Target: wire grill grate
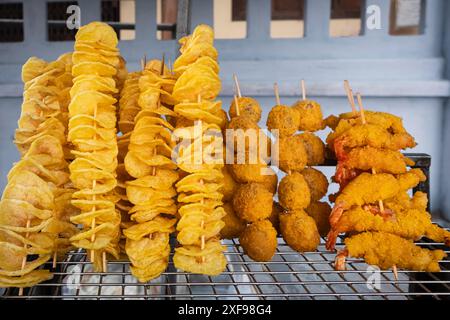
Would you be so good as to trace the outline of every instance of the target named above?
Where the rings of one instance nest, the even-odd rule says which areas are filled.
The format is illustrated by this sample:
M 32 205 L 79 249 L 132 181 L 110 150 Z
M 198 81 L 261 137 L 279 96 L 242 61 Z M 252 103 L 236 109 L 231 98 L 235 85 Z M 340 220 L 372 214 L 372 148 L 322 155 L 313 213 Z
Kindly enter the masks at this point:
M 18 296 L 18 289 L 6 289 L 0 297 L 6 299 L 67 299 L 71 300 L 100 299 L 140 299 L 144 300 L 161 299 L 326 299 L 412 299 L 426 297 L 437 299 L 448 299 L 450 295 L 450 260 L 441 261 L 442 272 L 434 274 L 399 270 L 399 277 L 396 282 L 391 271 L 382 271 L 375 273 L 367 269 L 368 265 L 357 259 L 348 259 L 348 271 L 334 271 L 333 265 L 335 254 L 325 251 L 323 242 L 317 252 L 301 254 L 293 251 L 280 238 L 278 249 L 272 261 L 264 263 L 254 262 L 242 253 L 242 249 L 236 240 L 224 242 L 228 246 L 226 254 L 228 261 L 227 269 L 222 275 L 215 277 L 191 274 L 175 270 L 172 261 L 167 271 L 158 278 L 142 285 L 131 275 L 128 261 L 110 261 L 107 273 L 93 272 L 91 264 L 86 261 L 86 254 L 82 251 L 69 252 L 64 261 L 60 261 L 54 273 L 54 279 L 25 290 L 24 296 Z M 450 252 L 440 244 L 421 241 L 420 245 L 430 248 L 440 248 Z M 369 287 L 368 282 L 378 276 L 380 288 Z

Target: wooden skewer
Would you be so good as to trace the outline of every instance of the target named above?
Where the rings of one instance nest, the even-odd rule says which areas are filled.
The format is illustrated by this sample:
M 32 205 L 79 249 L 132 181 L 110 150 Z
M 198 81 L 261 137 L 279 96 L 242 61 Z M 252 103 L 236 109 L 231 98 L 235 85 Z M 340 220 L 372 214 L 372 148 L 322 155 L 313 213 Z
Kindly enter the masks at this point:
M 27 258 L 28 254 L 26 253 L 22 260 L 21 269 L 21 271 L 25 268 L 27 260 Z M 31 220 L 28 218 L 26 223 L 26 227 L 27 229 L 29 228 L 31 224 Z M 23 288 L 19 288 L 19 296 L 22 296 L 23 294 Z M 25 237 L 26 240 L 29 236 L 29 232 L 26 232 Z M 27 245 L 25 242 L 24 247 L 24 249 L 27 250 Z
M 236 108 L 236 115 L 239 116 L 240 116 L 240 110 L 238 100 L 236 95 L 234 95 L 234 100 Z
M 352 89 L 351 88 L 349 84 L 348 80 L 345 80 L 344 82 L 344 86 L 347 96 L 348 100 L 353 112 L 356 115 L 358 113 L 356 109 L 355 102 Z
M 363 107 L 362 100 L 360 93 L 358 93 L 356 94 L 357 98 L 359 107 L 362 123 L 365 124 L 367 123 L 366 120 Z M 398 275 L 397 266 L 395 265 L 392 267 L 393 271 L 395 280 L 398 281 Z M 384 204 L 382 200 L 379 200 L 378 202 L 380 209 L 380 210 L 382 214 L 385 210 L 384 209 Z M 376 174 L 376 171 L 373 167 L 372 170 L 372 174 Z
M 281 103 L 279 93 L 279 88 L 277 83 L 274 83 L 274 90 L 275 94 L 276 102 L 277 105 L 281 105 Z
M 203 234 L 201 237 L 201 249 L 202 251 L 205 247 L 205 237 Z M 197 97 L 198 102 L 201 103 L 201 96 L 200 93 Z M 202 256 L 201 258 L 201 262 L 204 263 L 205 261 L 205 256 Z M 199 182 L 202 186 L 204 183 L 203 178 L 202 180 L 201 178 Z M 203 229 L 204 225 L 204 220 L 202 220 L 201 222 L 201 226 Z M 204 198 L 202 198 L 200 203 L 203 204 L 204 204 Z M 201 125 L 201 120 L 200 123 Z
M 241 90 L 239 84 L 238 79 L 236 75 L 237 74 L 233 74 L 233 77 L 235 85 L 236 91 L 238 95 L 239 99 L 240 98 L 242 97 Z
M 306 91 L 305 82 L 303 78 L 301 81 L 301 84 L 302 98 L 304 102 L 306 99 Z

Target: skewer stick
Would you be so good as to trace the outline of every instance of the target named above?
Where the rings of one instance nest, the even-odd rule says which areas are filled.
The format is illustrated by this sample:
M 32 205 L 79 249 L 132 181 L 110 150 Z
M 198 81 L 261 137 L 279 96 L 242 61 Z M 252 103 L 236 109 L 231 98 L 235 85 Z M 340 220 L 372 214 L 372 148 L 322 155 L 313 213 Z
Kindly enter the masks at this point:
M 234 99 L 236 110 L 236 115 L 239 116 L 240 116 L 240 110 L 237 97 L 238 96 L 234 95 Z
M 205 247 L 205 237 L 203 234 L 201 237 L 201 249 L 202 251 Z M 198 94 L 197 99 L 200 104 L 201 102 L 201 96 L 202 95 Z M 201 258 L 201 262 L 203 263 L 205 262 L 205 258 L 203 255 Z M 202 186 L 204 183 L 203 178 L 202 180 L 201 178 L 199 182 Z M 202 220 L 201 222 L 201 226 L 203 229 L 204 225 L 204 220 Z M 200 203 L 203 204 L 204 204 L 204 198 L 202 198 Z
M 28 254 L 26 253 L 22 260 L 21 269 L 21 271 L 25 268 L 27 260 L 27 258 Z M 31 224 L 31 220 L 28 218 L 26 223 L 26 227 L 27 229 L 29 228 Z M 23 288 L 19 288 L 19 296 L 22 296 L 23 294 Z M 25 236 L 26 240 L 29 236 L 29 232 L 26 232 Z M 25 242 L 24 247 L 24 249 L 27 250 L 27 245 Z
M 305 82 L 303 78 L 301 81 L 301 84 L 302 98 L 304 102 L 306 99 L 306 91 Z
M 275 94 L 276 102 L 277 105 L 281 105 L 281 103 L 279 93 L 279 88 L 277 83 L 274 83 L 274 90 Z
M 239 84 L 238 79 L 236 75 L 237 74 L 233 74 L 233 77 L 235 85 L 236 91 L 238 95 L 239 99 L 240 98 L 242 97 L 241 90 Z
M 344 82 L 344 86 L 347 96 L 348 100 L 353 112 L 356 115 L 358 113 L 356 109 L 355 102 L 352 89 L 350 87 L 348 80 L 345 80 Z
M 360 93 L 356 93 L 360 112 L 360 113 L 363 125 L 367 123 L 365 117 L 364 110 Z M 395 265 L 393 265 L 392 270 L 393 268 L 394 277 L 397 282 L 398 280 L 398 275 L 397 266 Z M 385 210 L 384 209 L 384 205 L 382 200 L 379 200 L 378 202 L 380 209 L 380 210 L 382 214 Z M 376 171 L 373 167 L 372 170 L 372 174 L 376 174 Z

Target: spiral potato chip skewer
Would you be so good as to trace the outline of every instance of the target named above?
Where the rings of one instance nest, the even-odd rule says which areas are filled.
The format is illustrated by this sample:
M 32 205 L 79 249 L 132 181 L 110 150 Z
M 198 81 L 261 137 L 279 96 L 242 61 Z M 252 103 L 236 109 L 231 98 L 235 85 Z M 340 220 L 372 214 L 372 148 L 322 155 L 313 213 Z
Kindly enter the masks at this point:
M 135 118 L 135 125 L 130 137 L 130 141 L 124 163 L 129 175 L 137 179 L 126 182 L 127 199 L 134 205 L 129 212 L 131 221 L 123 232 L 126 238 L 125 250 L 132 264 L 131 273 L 143 283 L 157 277 L 167 268 L 170 250 L 169 238 L 171 233 L 175 230 L 177 207 L 174 199 L 176 192 L 173 186 L 178 179 L 178 175 L 175 164 L 171 161 L 171 153 L 174 146 L 171 137 L 172 126 L 161 117 L 165 115 L 174 115 L 173 112 L 161 105 L 163 98 L 171 95 L 164 88 L 170 87 L 174 80 L 164 65 L 164 61 L 153 60 L 147 63 L 139 80 L 140 95 L 138 101 L 140 111 Z
M 204 162 L 206 154 L 217 145 L 222 149 L 223 143 L 221 128 L 226 124 L 221 115 L 221 102 L 214 102 L 221 88 L 217 58 L 217 52 L 213 45 L 213 31 L 209 26 L 201 25 L 194 30 L 193 34 L 179 40 L 182 45 L 180 50 L 181 54 L 174 63 L 174 70 L 178 78 L 173 89 L 172 97 L 178 102 L 173 109 L 178 115 L 192 121 L 199 121 L 195 124 L 200 126 L 201 130 L 196 127 L 179 128 L 176 135 L 191 142 L 180 149 L 178 156 L 178 167 L 188 174 L 176 184 L 178 195 L 180 221 L 177 226 L 178 233 L 177 239 L 181 246 L 175 249 L 174 263 L 177 268 L 190 272 L 211 275 L 218 275 L 226 268 L 226 260 L 223 253 L 224 248 L 220 243 L 219 234 L 224 225 L 222 218 L 225 214 L 222 204 L 223 195 L 221 191 L 223 179 L 221 171 L 224 156 L 220 153 L 220 161 Z
M 115 105 L 117 101 L 114 97 L 118 92 L 116 81 L 118 77 L 118 70 L 123 69 L 123 62 L 120 57 L 117 47 L 118 41 L 115 31 L 106 24 L 99 22 L 93 22 L 79 29 L 76 35 L 72 72 L 74 79 L 74 86 L 71 91 L 71 102 L 69 106 L 69 113 L 70 117 L 68 139 L 73 144 L 75 159 L 70 165 L 71 180 L 77 190 L 72 196 L 72 204 L 81 210 L 80 214 L 71 218 L 72 222 L 84 226 L 82 231 L 70 239 L 75 246 L 90 250 L 90 259 L 97 271 L 106 271 L 106 253 L 110 254 L 117 258 L 119 253 L 118 243 L 120 236 L 120 213 L 115 209 L 115 204 L 118 200 L 114 190 L 117 184 L 116 173 L 118 148 L 116 134 L 116 110 Z

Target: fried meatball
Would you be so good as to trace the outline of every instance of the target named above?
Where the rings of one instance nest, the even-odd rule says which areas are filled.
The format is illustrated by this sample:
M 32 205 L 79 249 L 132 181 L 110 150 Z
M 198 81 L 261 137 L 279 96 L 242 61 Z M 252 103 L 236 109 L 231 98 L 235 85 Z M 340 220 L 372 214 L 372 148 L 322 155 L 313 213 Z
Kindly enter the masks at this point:
M 278 192 L 279 201 L 282 207 L 288 210 L 304 209 L 309 206 L 311 197 L 309 188 L 307 183 L 303 176 L 298 172 L 294 172 L 289 175 L 286 175 L 281 181 L 279 185 Z
M 277 105 L 270 111 L 267 120 L 266 124 L 269 130 L 278 129 L 280 136 L 289 136 L 294 134 L 298 130 L 299 122 L 299 114 L 295 110 L 290 107 L 283 105 Z
M 267 219 L 270 215 L 272 211 L 273 199 L 273 194 L 268 191 L 263 185 L 256 183 L 250 183 L 239 186 L 233 199 L 233 207 L 237 215 L 242 219 L 248 222 L 254 222 L 260 220 Z
M 320 243 L 320 236 L 314 220 L 303 210 L 296 211 L 281 214 L 279 218 L 280 220 L 280 230 L 283 237 L 287 244 L 294 250 L 300 252 L 306 252 L 315 251 Z
M 279 154 L 278 161 L 278 165 L 281 170 L 285 172 L 294 171 L 300 171 L 304 169 L 307 163 L 307 154 L 305 144 L 302 139 L 299 138 L 299 135 L 292 136 L 282 137 L 278 140 L 278 148 Z
M 301 173 L 305 179 L 309 187 L 311 196 L 311 202 L 317 201 L 323 198 L 326 194 L 328 190 L 328 186 L 329 184 L 327 179 L 325 175 L 320 171 L 316 169 L 308 167 L 304 169 Z
M 298 136 L 301 141 L 303 141 L 306 150 L 307 158 L 307 166 L 313 166 L 321 164 L 325 161 L 325 145 L 321 139 L 317 136 L 310 132 L 306 132 L 299 135 Z
M 258 152 L 261 156 L 264 152 L 259 152 L 259 148 L 261 147 L 265 148 L 264 155 L 270 155 L 271 140 L 259 127 L 252 119 L 245 116 L 240 116 L 232 119 L 227 125 L 227 129 L 234 131 L 226 133 L 227 146 L 234 145 L 235 152 L 241 147 L 240 145 L 244 144 L 246 152 Z M 233 142 L 227 140 L 231 138 L 233 136 Z M 240 128 L 243 132 L 238 131 Z M 230 133 L 232 134 L 230 137 Z
M 223 193 L 223 201 L 230 201 L 233 197 L 236 190 L 238 186 L 237 182 L 235 181 L 229 171 L 228 166 L 224 166 L 221 171 L 224 176 L 223 183 L 223 185 L 220 191 L 221 192 Z
M 239 238 L 240 244 L 247 255 L 252 259 L 259 262 L 270 261 L 275 253 L 277 246 L 277 233 L 275 229 L 272 225 L 269 220 L 262 220 L 251 224 L 247 226 L 241 234 Z
M 292 105 L 293 109 L 297 111 L 299 115 L 299 125 L 298 130 L 303 131 L 307 131 L 312 132 L 324 129 L 323 115 L 322 113 L 320 104 L 314 101 L 308 100 L 301 100 Z
M 243 183 L 254 182 L 263 183 L 265 180 L 265 176 L 262 174 L 267 166 L 265 163 L 261 163 L 257 164 L 232 164 L 230 167 L 230 172 L 235 180 L 239 183 Z
M 260 183 L 265 186 L 267 190 L 273 194 L 275 194 L 277 190 L 278 181 L 278 177 L 273 169 L 269 167 L 267 167 L 267 173 L 271 172 L 270 173 L 272 174 L 268 174 L 263 175 L 263 181 Z
M 262 111 L 258 101 L 250 97 L 241 97 L 237 99 L 239 107 L 239 116 L 244 116 L 250 119 L 256 123 L 260 121 Z M 236 110 L 235 99 L 233 99 L 229 110 L 230 118 L 234 118 L 238 116 Z
M 277 233 L 280 233 L 279 224 L 279 217 L 284 211 L 284 210 L 278 202 L 274 201 L 273 204 L 272 212 L 269 218 L 268 218 L 270 222 L 271 222 L 273 226 L 277 231 Z
M 319 233 L 323 238 L 327 235 L 330 229 L 329 217 L 332 209 L 328 203 L 324 202 L 320 202 L 316 201 L 311 203 L 305 210 L 309 216 L 313 218 L 316 224 Z
M 225 129 L 228 125 L 229 121 L 228 116 L 225 110 L 221 109 L 217 112 L 216 116 L 220 117 L 222 119 L 222 123 L 220 125 L 221 129 Z
M 239 237 L 245 228 L 247 224 L 241 219 L 236 215 L 231 203 L 223 203 L 223 207 L 226 213 L 222 220 L 226 225 L 221 229 L 220 234 L 222 239 L 231 239 Z

